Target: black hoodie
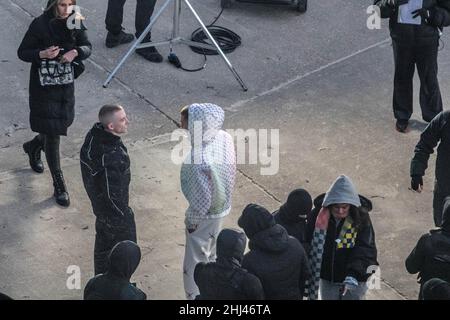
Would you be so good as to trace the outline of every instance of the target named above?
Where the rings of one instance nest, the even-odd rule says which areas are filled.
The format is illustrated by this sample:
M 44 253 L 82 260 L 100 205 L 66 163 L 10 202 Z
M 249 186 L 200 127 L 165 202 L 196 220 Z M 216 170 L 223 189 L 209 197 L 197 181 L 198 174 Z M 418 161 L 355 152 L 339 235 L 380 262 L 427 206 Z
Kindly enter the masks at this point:
M 302 299 L 304 292 L 305 280 L 309 278 L 310 274 L 309 264 L 304 249 L 298 240 L 288 235 L 287 231 L 280 225 L 276 223 L 273 216 L 266 209 L 255 204 L 250 204 L 244 210 L 238 221 L 238 225 L 243 228 L 250 241 L 249 246 L 250 251 L 245 256 L 242 264 L 245 269 L 254 274 L 260 279 L 263 286 L 266 299 L 271 300 L 291 300 Z
M 109 257 L 109 270 L 104 274 L 98 275 L 90 280 L 87 284 L 84 291 L 84 300 L 146 300 L 146 294 L 130 283 L 130 278 L 137 268 L 141 258 L 141 253 L 139 248 L 136 243 L 127 240 L 118 243 L 112 250 Z
M 200 295 L 195 298 L 198 300 L 260 300 L 264 299 L 264 294 L 260 280 L 254 275 L 249 273 L 240 266 L 243 258 L 246 244 L 246 236 L 241 232 L 229 229 L 225 229 L 220 232 L 217 241 L 217 258 L 216 262 L 197 264 L 194 273 L 194 279 L 200 291 Z
M 295 237 L 301 243 L 307 253 L 309 250 L 309 244 L 306 240 L 306 219 L 312 208 L 312 198 L 306 190 L 300 189 L 296 189 L 290 193 L 286 202 L 278 210 L 273 213 L 276 222 L 284 227 L 290 236 Z
M 448 282 L 450 282 L 450 196 L 445 199 L 443 214 L 443 220 L 441 228 L 436 230 L 432 230 L 420 238 L 417 244 L 408 257 L 405 263 L 407 271 L 412 274 L 418 273 L 418 279 L 421 284 L 432 278 L 439 278 Z

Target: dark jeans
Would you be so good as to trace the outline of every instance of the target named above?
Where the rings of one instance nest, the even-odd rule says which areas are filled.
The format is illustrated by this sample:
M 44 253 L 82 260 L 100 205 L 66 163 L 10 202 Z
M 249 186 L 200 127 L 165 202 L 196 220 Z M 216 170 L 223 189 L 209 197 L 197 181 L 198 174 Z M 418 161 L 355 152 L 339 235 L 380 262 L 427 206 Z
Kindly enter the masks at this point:
M 434 222 L 436 227 L 440 227 L 442 223 L 443 213 L 444 199 L 448 196 L 450 196 L 450 186 L 448 186 L 444 188 L 440 186 L 438 181 L 436 180 L 434 188 L 433 197 L 433 212 Z
M 108 0 L 108 6 L 107 13 L 105 21 L 106 25 L 106 29 L 110 32 L 114 34 L 118 34 L 122 30 L 123 14 L 123 10 L 126 0 Z M 137 4 L 136 8 L 135 19 L 136 37 L 139 37 L 148 25 L 150 23 L 150 19 L 153 13 L 156 2 L 156 0 L 137 0 Z M 144 40 L 150 40 L 151 34 L 149 31 L 147 38 Z
M 107 219 L 97 217 L 96 222 L 96 234 L 94 250 L 94 263 L 95 275 L 105 273 L 108 268 L 108 257 L 111 250 L 116 244 L 122 241 L 129 240 L 137 243 L 136 228 L 133 213 L 129 217 L 124 218 L 121 225 L 111 225 Z
M 428 46 L 403 46 L 393 41 L 394 60 L 395 66 L 394 84 L 393 105 L 394 115 L 397 120 L 409 120 L 413 112 L 413 78 L 416 65 L 420 80 L 420 105 L 422 112 L 422 119 L 428 122 L 432 120 L 437 114 L 443 110 L 442 101 L 437 77 L 438 71 L 437 57 L 438 55 L 438 43 Z

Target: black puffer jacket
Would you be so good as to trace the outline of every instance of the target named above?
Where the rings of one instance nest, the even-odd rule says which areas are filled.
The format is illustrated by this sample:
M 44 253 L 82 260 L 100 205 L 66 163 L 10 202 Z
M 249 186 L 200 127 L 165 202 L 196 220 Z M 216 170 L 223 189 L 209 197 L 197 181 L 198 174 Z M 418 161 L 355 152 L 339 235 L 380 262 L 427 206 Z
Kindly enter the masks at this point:
M 81 170 L 84 186 L 91 201 L 94 214 L 101 219 L 107 219 L 109 224 L 117 226 L 122 225 L 123 220 L 131 217 L 134 214 L 129 206 L 129 186 L 131 177 L 130 168 L 130 160 L 126 148 L 122 142 L 121 138 L 105 130 L 100 123 L 96 123 L 87 135 L 80 152 L 80 158 Z
M 430 156 L 439 142 L 440 142 L 437 152 L 435 175 L 439 188 L 443 192 L 450 192 L 450 111 L 446 110 L 438 114 L 428 125 L 421 135 L 420 141 L 419 141 L 414 150 L 415 154 L 412 160 L 410 172 L 411 176 L 423 176 L 428 166 L 428 161 Z
M 394 7 L 388 5 L 386 0 L 375 0 L 374 4 L 379 6 L 381 10 L 381 18 L 389 18 L 389 23 L 390 33 L 393 40 L 400 44 L 412 46 L 413 45 L 421 46 L 426 45 L 433 45 L 438 43 L 439 35 L 438 28 L 442 28 L 450 25 L 450 0 L 423 0 L 423 8 L 431 8 L 433 15 L 431 20 L 428 24 L 423 21 L 421 25 L 403 24 L 398 23 L 398 6 Z
M 338 239 L 344 220 L 337 226 L 332 214 L 330 215 L 321 267 L 321 278 L 336 283 L 342 283 L 348 275 L 360 282 L 365 282 L 371 276 L 367 273 L 369 266 L 378 266 L 377 257 L 377 250 L 375 242 L 375 235 L 369 215 L 361 224 L 356 239 L 355 246 L 350 249 L 337 249 L 335 240 Z M 316 220 L 322 206 L 325 194 L 323 194 L 314 199 L 314 208 L 308 218 L 307 231 L 307 241 L 312 241 Z M 362 207 L 366 207 L 367 211 L 372 211 L 372 202 L 363 196 L 359 196 Z
M 33 131 L 45 134 L 54 135 L 67 135 L 67 129 L 73 122 L 75 113 L 74 110 L 75 101 L 74 90 L 74 84 L 51 86 L 41 86 L 38 71 L 41 60 L 39 56 L 39 52 L 52 46 L 58 46 L 65 49 L 64 53 L 74 49 L 78 50 L 78 56 L 74 62 L 79 64 L 90 56 L 91 52 L 91 44 L 88 39 L 86 29 L 83 25 L 81 29 L 69 30 L 66 26 L 66 20 L 56 19 L 53 12 L 53 8 L 49 8 L 45 13 L 33 20 L 18 49 L 18 56 L 21 60 L 31 63 L 29 87 L 30 125 Z M 49 4 L 56 2 L 49 0 Z
M 447 197 L 444 204 L 443 220 L 442 227 L 436 230 L 432 230 L 427 234 L 423 235 L 419 240 L 417 244 L 408 257 L 405 262 L 407 271 L 412 274 L 418 273 L 419 282 L 422 284 L 432 278 L 440 278 L 450 283 L 450 197 Z
M 208 263 L 199 263 L 195 268 L 194 275 L 194 279 L 200 291 L 200 295 L 195 298 L 199 300 L 260 300 L 264 299 L 264 292 L 260 281 L 255 275 L 248 273 L 245 269 L 241 268 L 241 264 L 243 257 L 246 244 L 246 237 L 243 233 L 229 229 L 222 230 L 217 239 L 217 258 L 216 262 Z
M 242 266 L 250 272 L 259 278 L 263 286 L 266 300 L 291 300 L 302 299 L 304 292 L 305 282 L 310 276 L 310 270 L 308 260 L 305 252 L 302 246 L 298 240 L 288 235 L 285 229 L 280 225 L 276 223 L 272 215 L 266 209 L 254 204 L 250 204 L 244 210 L 242 215 L 238 221 L 238 225 L 243 228 L 248 238 L 250 239 L 249 246 L 250 251 L 244 256 Z
M 110 267 L 106 273 L 98 275 L 90 280 L 87 284 L 84 291 L 84 300 L 146 300 L 146 294 L 130 283 L 130 278 L 137 268 L 141 258 L 141 253 L 137 244 L 131 241 L 122 241 L 115 246 L 110 253 L 109 260 Z

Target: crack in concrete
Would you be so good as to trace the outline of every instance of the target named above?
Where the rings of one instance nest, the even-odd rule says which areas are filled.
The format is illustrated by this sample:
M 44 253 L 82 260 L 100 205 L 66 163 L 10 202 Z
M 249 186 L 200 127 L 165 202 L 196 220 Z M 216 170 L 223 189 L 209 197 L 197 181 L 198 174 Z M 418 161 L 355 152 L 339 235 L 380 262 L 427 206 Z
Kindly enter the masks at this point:
M 275 201 L 281 204 L 281 200 L 280 200 L 266 188 L 262 185 L 258 183 L 255 179 L 248 175 L 240 169 L 237 169 L 237 173 L 238 172 L 251 183 L 254 185 L 264 193 Z

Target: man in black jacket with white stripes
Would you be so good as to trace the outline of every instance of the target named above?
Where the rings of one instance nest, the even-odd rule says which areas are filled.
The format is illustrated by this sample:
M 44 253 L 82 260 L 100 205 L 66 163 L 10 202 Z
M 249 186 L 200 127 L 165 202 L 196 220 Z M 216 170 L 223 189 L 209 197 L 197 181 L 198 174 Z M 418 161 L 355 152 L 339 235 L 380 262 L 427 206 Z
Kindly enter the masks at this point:
M 95 274 L 106 273 L 108 266 L 108 255 L 111 249 L 119 242 L 126 240 L 137 242 L 134 214 L 129 206 L 130 160 L 126 149 L 119 135 L 126 133 L 129 122 L 123 107 L 116 105 L 104 105 L 99 112 L 99 120 L 88 133 L 80 153 L 80 160 L 82 176 L 85 189 L 91 201 L 96 220 L 96 235 L 94 253 Z

